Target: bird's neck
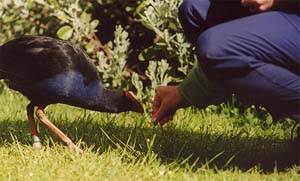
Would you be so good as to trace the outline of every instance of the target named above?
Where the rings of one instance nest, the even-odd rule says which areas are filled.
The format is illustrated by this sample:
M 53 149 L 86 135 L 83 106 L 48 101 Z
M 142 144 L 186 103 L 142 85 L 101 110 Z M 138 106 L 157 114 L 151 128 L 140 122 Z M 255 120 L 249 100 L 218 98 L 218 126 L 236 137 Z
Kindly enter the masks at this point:
M 89 104 L 81 104 L 88 106 L 84 108 L 86 108 L 92 110 L 103 112 L 108 112 L 115 113 L 131 111 L 142 113 L 144 112 L 142 105 L 127 91 L 116 90 L 102 89 L 97 95 L 94 99 L 90 100 Z
M 84 99 L 81 99 L 81 100 L 77 106 L 96 111 L 105 112 L 119 112 L 119 108 L 121 103 L 123 99 L 123 91 L 117 90 L 111 90 L 103 88 L 101 83 L 100 81 L 96 83 L 93 85 L 92 83 L 90 86 L 86 87 L 86 93 Z
M 101 108 L 101 105 L 103 105 L 105 110 L 105 112 L 120 112 L 120 106 L 122 103 L 124 99 L 124 95 L 123 91 L 119 90 L 114 90 L 104 89 L 103 94 L 99 96 L 101 100 L 98 102 L 97 103 L 98 108 L 102 109 Z M 103 110 L 98 110 L 101 111 Z
M 79 107 L 92 110 L 103 112 L 119 112 L 124 111 L 122 107 L 124 107 L 123 105 L 127 103 L 126 98 L 123 91 L 119 90 L 109 90 L 104 88 L 100 80 L 96 79 L 92 81 L 87 84 L 85 84 L 84 78 L 81 73 L 77 72 L 69 71 L 58 74 L 48 79 L 44 80 L 37 85 L 40 89 L 45 89 L 49 92 L 55 93 L 56 97 L 53 97 L 54 102 L 58 103 L 62 103 Z M 44 97 L 48 99 L 52 94 L 45 93 Z

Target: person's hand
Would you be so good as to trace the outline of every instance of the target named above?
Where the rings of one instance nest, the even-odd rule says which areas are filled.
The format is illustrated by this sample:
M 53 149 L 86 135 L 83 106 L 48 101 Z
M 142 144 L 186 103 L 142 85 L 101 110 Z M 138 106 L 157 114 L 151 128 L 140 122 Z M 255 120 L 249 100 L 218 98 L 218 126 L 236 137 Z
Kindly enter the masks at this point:
M 241 3 L 243 7 L 247 7 L 252 12 L 262 12 L 266 11 L 270 9 L 274 6 L 275 0 L 241 0 Z
M 189 105 L 187 101 L 183 98 L 179 92 L 178 87 L 179 86 L 163 86 L 165 87 L 160 87 L 157 89 L 153 104 L 152 121 L 153 124 L 156 125 L 159 123 L 163 125 L 168 122 L 172 119 L 177 109 L 181 108 L 186 107 Z

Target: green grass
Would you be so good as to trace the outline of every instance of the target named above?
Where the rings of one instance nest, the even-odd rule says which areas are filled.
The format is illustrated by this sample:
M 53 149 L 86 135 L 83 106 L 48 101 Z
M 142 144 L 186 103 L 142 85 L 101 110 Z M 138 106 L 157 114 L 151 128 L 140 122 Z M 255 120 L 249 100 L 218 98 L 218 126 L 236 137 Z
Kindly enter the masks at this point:
M 191 109 L 178 111 L 174 120 L 162 128 L 159 126 L 155 127 L 150 124 L 150 116 L 146 114 L 140 115 L 133 113 L 124 113 L 116 115 L 104 113 L 99 113 L 63 105 L 51 105 L 46 110 L 47 116 L 51 120 L 76 143 L 85 150 L 81 156 L 71 152 L 51 133 L 41 123 L 39 128 L 43 144 L 43 149 L 38 151 L 32 149 L 28 122 L 26 118 L 26 107 L 28 100 L 16 93 L 4 90 L 0 97 L 0 180 L 300 180 L 300 168 L 295 166 L 296 154 L 289 146 L 290 140 L 290 131 L 294 123 L 290 120 L 280 123 L 272 124 L 268 115 L 256 112 L 252 109 L 248 109 L 241 115 L 238 110 L 224 104 L 222 110 L 214 107 L 203 110 Z

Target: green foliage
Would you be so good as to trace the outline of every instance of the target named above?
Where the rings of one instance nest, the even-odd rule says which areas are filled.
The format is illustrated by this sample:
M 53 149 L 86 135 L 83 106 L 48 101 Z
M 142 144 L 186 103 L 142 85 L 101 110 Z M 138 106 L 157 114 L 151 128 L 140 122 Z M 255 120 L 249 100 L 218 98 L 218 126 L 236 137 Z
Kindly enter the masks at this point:
M 129 44 L 128 34 L 121 26 L 117 26 L 116 28 L 114 41 L 108 43 L 109 51 L 107 55 L 106 56 L 104 51 L 97 52 L 97 56 L 98 60 L 97 65 L 98 63 L 98 69 L 102 76 L 104 84 L 108 87 L 119 88 L 123 86 L 128 86 L 128 83 L 127 85 L 125 84 L 129 82 L 124 79 L 124 76 L 128 75 L 128 73 L 124 68 L 127 59 L 127 55 L 130 43 Z
M 84 47 L 91 52 L 93 42 L 95 41 L 95 36 L 96 28 L 100 20 L 92 20 L 91 13 L 86 12 L 91 9 L 91 3 L 87 2 L 79 2 L 79 0 L 69 0 L 65 1 L 61 0 L 6 0 L 0 3 L 0 44 L 4 43 L 9 40 L 26 34 L 35 35 L 47 35 L 54 36 L 55 34 L 60 38 L 66 40 L 70 40 L 79 46 Z
M 73 33 L 73 28 L 70 26 L 67 25 L 62 27 L 57 31 L 57 36 L 62 39 L 65 40 L 66 40 L 70 39 Z
M 164 50 L 167 58 L 174 61 L 179 62 L 180 65 L 177 70 L 175 68 L 174 72 L 178 71 L 186 75 L 188 71 L 194 64 L 196 59 L 193 55 L 193 47 L 189 43 L 185 41 L 182 31 L 182 29 L 177 16 L 178 12 L 178 7 L 181 1 L 179 0 L 167 0 L 163 1 L 155 0 L 146 0 L 141 6 L 139 10 L 140 17 L 141 22 L 149 28 L 153 30 L 159 37 L 159 41 L 152 47 L 150 47 L 153 51 L 158 52 L 157 50 Z
M 93 42 L 95 38 L 96 27 L 98 26 L 100 20 L 92 20 L 92 15 L 88 12 L 91 8 L 91 4 L 89 3 L 80 4 L 79 0 L 69 0 L 68 2 L 64 1 L 50 1 L 48 7 L 52 8 L 53 13 L 52 15 L 58 19 L 64 26 L 60 27 L 57 32 L 57 37 L 66 40 L 70 40 L 79 45 L 85 47 L 88 53 L 91 53 L 93 50 Z
M 54 24 L 58 23 L 58 22 L 49 18 L 49 9 L 39 2 L 43 2 L 44 1 L 26 0 L 27 1 L 21 0 L 5 0 L 0 2 L 0 44 L 4 43 L 7 41 L 25 34 L 46 34 L 46 29 L 47 29 Z

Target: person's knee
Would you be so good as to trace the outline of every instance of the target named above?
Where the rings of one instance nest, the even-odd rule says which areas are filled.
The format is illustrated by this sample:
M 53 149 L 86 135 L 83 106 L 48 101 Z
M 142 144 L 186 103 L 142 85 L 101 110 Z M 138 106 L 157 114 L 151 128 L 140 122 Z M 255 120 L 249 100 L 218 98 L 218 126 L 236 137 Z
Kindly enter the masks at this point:
M 192 14 L 193 9 L 195 2 L 195 0 L 183 0 L 183 1 L 179 7 L 178 11 L 179 19 L 181 20 L 189 18 Z
M 240 75 L 244 75 L 244 71 L 249 68 L 247 61 L 244 61 L 241 53 L 237 46 L 231 46 L 234 42 L 233 37 L 229 36 L 226 32 L 219 31 L 215 29 L 209 29 L 200 35 L 197 40 L 196 45 L 196 52 L 198 59 L 199 64 L 201 68 L 211 80 L 221 81 Z
M 205 21 L 206 17 L 210 4 L 210 0 L 200 0 L 202 1 L 196 0 L 183 0 L 180 6 L 179 5 L 178 13 L 179 19 L 181 22 L 184 21 L 188 21 L 189 23 L 193 22 L 193 23 L 194 24 L 198 24 L 196 23 Z M 196 22 L 193 21 L 198 21 Z
M 178 15 L 180 22 L 188 40 L 194 44 L 196 40 L 200 33 L 204 31 L 206 29 L 206 25 L 205 24 L 206 18 L 210 4 L 210 0 L 183 0 L 183 1 L 179 7 L 178 11 Z
M 226 52 L 226 40 L 221 32 L 216 32 L 213 30 L 209 29 L 200 35 L 197 40 L 196 45 L 196 49 L 199 63 L 202 65 L 207 66 L 203 68 L 209 68 L 212 64 L 211 62 L 221 58 L 225 56 L 227 56 L 228 52 Z

